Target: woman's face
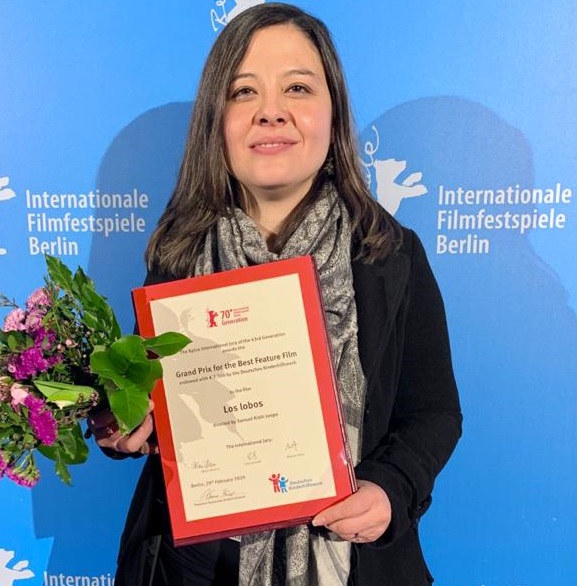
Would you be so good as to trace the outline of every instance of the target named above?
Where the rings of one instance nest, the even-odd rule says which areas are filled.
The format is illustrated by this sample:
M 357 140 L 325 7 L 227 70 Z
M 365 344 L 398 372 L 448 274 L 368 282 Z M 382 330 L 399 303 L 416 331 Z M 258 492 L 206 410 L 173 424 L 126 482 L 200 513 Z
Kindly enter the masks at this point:
M 293 207 L 306 195 L 317 173 L 325 161 L 331 140 L 332 104 L 320 55 L 308 38 L 297 28 L 291 25 L 276 25 L 256 32 L 230 86 L 225 114 L 225 142 L 229 167 L 235 177 L 259 204 L 273 200 L 285 200 Z

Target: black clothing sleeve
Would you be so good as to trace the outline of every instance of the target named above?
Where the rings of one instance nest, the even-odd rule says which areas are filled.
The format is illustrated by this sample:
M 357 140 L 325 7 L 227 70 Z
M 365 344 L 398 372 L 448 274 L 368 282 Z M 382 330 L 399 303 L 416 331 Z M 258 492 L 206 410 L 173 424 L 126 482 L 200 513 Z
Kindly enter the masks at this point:
M 393 353 L 397 355 L 398 371 L 393 388 L 379 388 L 380 393 L 394 393 L 389 421 L 379 421 L 377 416 L 366 413 L 365 429 L 381 426 L 383 432 L 380 440 L 356 467 L 356 478 L 374 482 L 387 493 L 392 505 L 392 523 L 375 545 L 389 545 L 406 533 L 411 526 L 415 529 L 419 519 L 429 507 L 434 480 L 449 458 L 461 434 L 462 419 L 456 384 L 453 373 L 444 306 L 439 289 L 428 262 L 424 248 L 414 233 L 407 231 L 406 246 L 410 261 L 410 273 L 401 307 L 396 318 L 405 322 L 396 327 L 402 334 L 396 338 Z M 390 361 L 382 362 L 382 368 L 391 368 Z

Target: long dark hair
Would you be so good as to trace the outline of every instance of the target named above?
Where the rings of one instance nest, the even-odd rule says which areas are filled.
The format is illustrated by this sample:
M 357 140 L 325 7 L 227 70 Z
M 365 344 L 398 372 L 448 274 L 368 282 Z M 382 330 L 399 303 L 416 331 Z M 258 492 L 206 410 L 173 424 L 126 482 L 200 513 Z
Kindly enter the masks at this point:
M 224 135 L 224 117 L 229 86 L 245 55 L 255 32 L 271 26 L 289 24 L 298 28 L 313 44 L 321 58 L 332 102 L 332 143 L 330 151 L 333 171 L 331 178 L 350 213 L 358 256 L 369 262 L 387 256 L 400 244 L 401 232 L 397 223 L 372 197 L 365 183 L 361 170 L 346 84 L 341 64 L 329 31 L 321 21 L 297 7 L 282 3 L 266 3 L 247 9 L 231 21 L 220 34 L 208 55 L 200 81 L 189 128 L 184 155 L 175 189 L 146 249 L 147 266 L 162 273 L 177 276 L 190 276 L 207 231 L 213 227 L 219 216 L 226 215 L 231 207 L 244 205 L 236 179 L 227 171 Z M 327 173 L 325 165 L 307 195 L 288 216 L 274 245 L 281 245 L 314 202 Z

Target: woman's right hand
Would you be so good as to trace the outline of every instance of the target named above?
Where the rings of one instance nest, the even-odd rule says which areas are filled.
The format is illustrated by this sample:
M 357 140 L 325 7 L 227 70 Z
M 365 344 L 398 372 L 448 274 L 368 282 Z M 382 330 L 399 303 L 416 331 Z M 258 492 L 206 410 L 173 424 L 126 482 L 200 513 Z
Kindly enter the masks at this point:
M 107 408 L 94 413 L 88 417 L 87 423 L 90 430 L 94 436 L 98 445 L 102 448 L 111 449 L 118 452 L 129 454 L 140 452 L 142 454 L 158 454 L 158 446 L 149 439 L 154 429 L 152 414 L 154 404 L 150 400 L 148 411 L 143 422 L 128 435 L 124 435 L 120 433 L 117 422 L 111 410 Z

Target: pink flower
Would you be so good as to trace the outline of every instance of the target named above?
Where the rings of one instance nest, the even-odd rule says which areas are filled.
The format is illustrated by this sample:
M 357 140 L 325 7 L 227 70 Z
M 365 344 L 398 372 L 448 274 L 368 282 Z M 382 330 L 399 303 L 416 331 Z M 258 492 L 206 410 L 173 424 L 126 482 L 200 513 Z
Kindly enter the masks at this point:
M 4 321 L 3 327 L 3 331 L 7 332 L 12 331 L 21 331 L 25 329 L 24 321 L 26 316 L 25 312 L 19 308 L 14 308 L 6 317 Z
M 29 394 L 28 388 L 25 386 L 18 383 L 13 383 L 10 388 L 11 400 L 12 407 L 16 410 L 18 406 L 25 403 L 25 400 Z
M 36 468 L 34 468 L 23 470 L 11 468 L 7 468 L 5 472 L 6 477 L 12 480 L 21 486 L 31 488 L 35 486 L 39 480 L 40 474 L 39 470 Z
M 35 309 L 28 312 L 26 316 L 24 326 L 27 332 L 33 332 L 39 329 L 42 325 L 42 321 L 45 313 L 39 310 Z
M 0 478 L 4 475 L 20 485 L 27 487 L 32 487 L 37 484 L 40 477 L 40 473 L 38 469 L 35 465 L 31 454 L 28 454 L 17 463 L 12 465 L 9 460 L 6 460 L 4 454 L 0 451 Z
M 26 302 L 26 308 L 29 310 L 37 309 L 40 307 L 48 307 L 50 304 L 50 299 L 45 289 L 44 288 L 40 288 L 31 293 Z
M 21 470 L 17 468 L 6 468 L 6 478 L 8 478 L 21 486 L 25 486 L 27 488 L 31 488 L 36 485 L 40 477 L 40 471 L 37 467 L 29 470 Z

